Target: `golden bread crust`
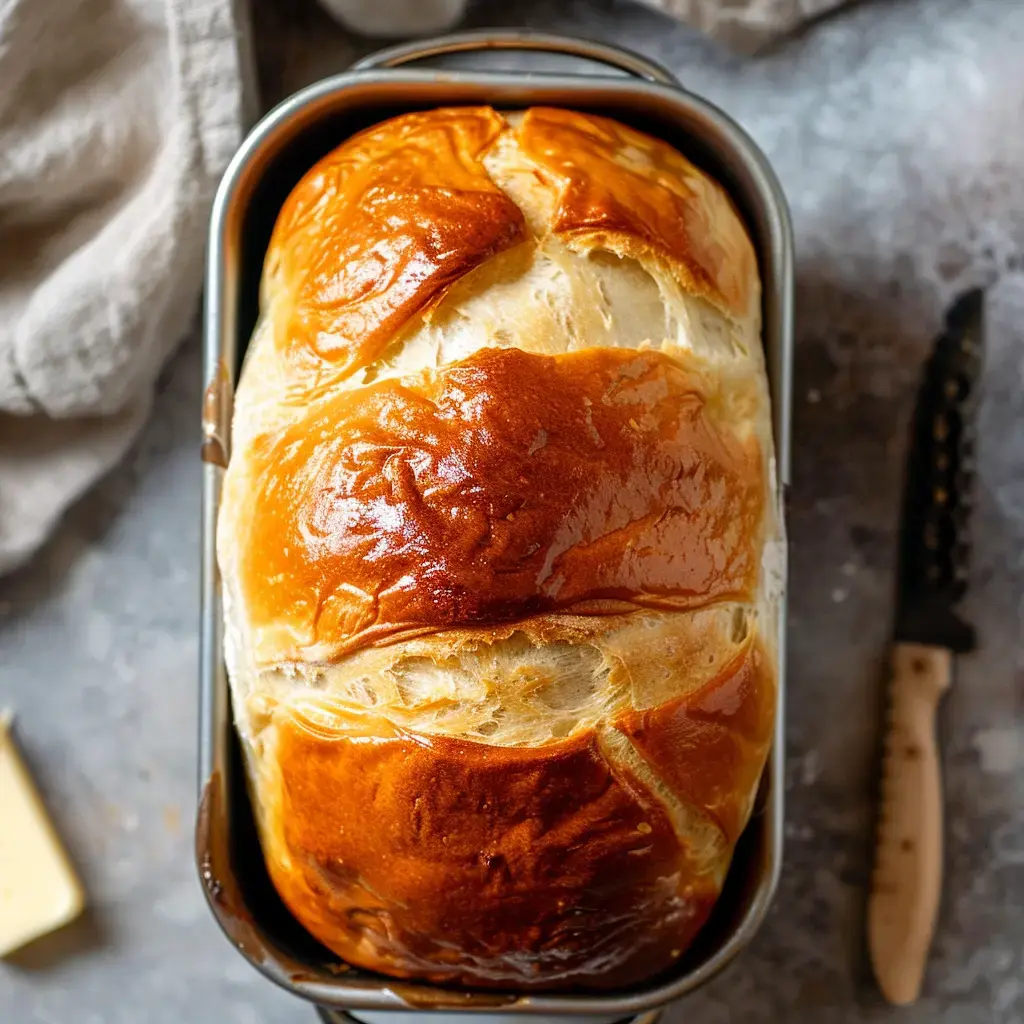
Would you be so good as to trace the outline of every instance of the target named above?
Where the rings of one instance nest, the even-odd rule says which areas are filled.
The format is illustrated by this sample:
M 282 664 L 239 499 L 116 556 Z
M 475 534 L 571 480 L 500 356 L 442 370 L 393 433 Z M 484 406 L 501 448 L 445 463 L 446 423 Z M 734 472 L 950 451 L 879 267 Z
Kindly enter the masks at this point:
M 352 137 L 308 172 L 282 209 L 265 262 L 260 316 L 238 388 L 217 536 L 233 704 L 270 876 L 299 922 L 347 962 L 401 977 L 519 990 L 628 987 L 662 970 L 684 951 L 711 910 L 752 807 L 774 726 L 782 533 L 774 475 L 768 391 L 759 334 L 760 288 L 753 246 L 726 192 L 668 145 L 602 117 L 540 107 L 508 116 L 480 106 L 405 114 Z
M 669 965 L 672 950 L 685 946 L 704 920 L 715 898 L 711 883 L 680 885 L 689 858 L 660 802 L 623 766 L 610 763 L 593 733 L 537 748 L 506 748 L 400 732 L 385 719 L 348 722 L 334 713 L 327 729 L 293 713 L 279 724 L 275 762 L 280 766 L 279 809 L 270 816 L 279 827 L 266 847 L 271 875 L 287 905 L 314 935 L 349 962 L 386 973 L 487 987 L 526 988 L 587 984 L 603 988 L 630 984 L 641 974 Z
M 511 349 L 488 349 L 438 370 L 340 391 L 253 454 L 255 477 L 241 576 L 260 664 L 303 660 L 311 646 L 320 658 L 334 658 L 364 645 L 431 631 L 515 620 L 553 609 L 600 612 L 632 606 L 694 607 L 714 600 L 749 600 L 757 586 L 763 493 L 761 454 L 754 441 L 744 446 L 709 411 L 704 380 L 658 351 L 596 349 L 547 357 Z
M 551 108 L 531 108 L 524 116 L 517 132 L 524 152 L 559 180 L 559 195 L 550 229 L 589 249 L 598 245 L 637 256 L 652 252 L 668 262 L 684 289 L 737 316 L 746 316 L 751 304 L 757 273 L 752 247 L 728 196 L 678 152 L 667 144 L 607 118 Z
M 518 208 L 492 183 L 479 158 L 505 125 L 503 119 L 490 108 L 462 108 L 411 114 L 361 132 L 316 164 L 292 192 L 277 221 L 267 255 L 267 273 L 289 297 L 275 328 L 287 349 L 298 356 L 323 359 L 341 377 L 375 358 L 409 317 L 421 311 L 451 283 L 493 255 L 525 239 L 525 222 Z

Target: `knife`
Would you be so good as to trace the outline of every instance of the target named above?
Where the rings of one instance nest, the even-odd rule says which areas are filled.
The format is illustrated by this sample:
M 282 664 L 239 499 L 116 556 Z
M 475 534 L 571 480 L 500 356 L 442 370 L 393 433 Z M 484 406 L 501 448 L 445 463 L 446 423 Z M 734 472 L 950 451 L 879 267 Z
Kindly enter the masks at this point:
M 940 768 L 936 739 L 936 715 L 939 701 L 951 682 L 953 655 L 970 651 L 975 643 L 974 630 L 956 611 L 967 584 L 968 528 L 974 470 L 974 425 L 984 344 L 983 292 L 975 289 L 961 296 L 952 306 L 924 370 L 911 427 L 900 532 L 896 616 L 875 859 L 868 905 L 868 946 L 875 976 L 886 999 L 896 1005 L 912 1003 L 919 995 L 938 910 L 942 871 L 942 802 Z

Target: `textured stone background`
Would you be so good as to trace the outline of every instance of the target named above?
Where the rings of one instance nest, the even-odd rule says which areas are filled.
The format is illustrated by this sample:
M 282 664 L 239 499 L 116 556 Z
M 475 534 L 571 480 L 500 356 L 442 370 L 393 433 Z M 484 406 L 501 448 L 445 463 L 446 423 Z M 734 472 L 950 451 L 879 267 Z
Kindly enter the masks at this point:
M 747 953 L 725 975 L 667 1015 L 672 1024 L 802 1020 L 831 1024 L 900 1020 L 912 1024 L 1009 1024 L 1024 1021 L 1024 654 L 1024 5 L 1011 0 L 899 0 L 858 4 L 753 60 L 734 56 L 648 10 L 612 0 L 507 0 L 472 7 L 473 24 L 529 25 L 619 41 L 659 59 L 746 125 L 777 167 L 792 204 L 799 254 L 794 479 L 790 503 L 792 580 L 787 769 L 788 824 L 785 872 L 769 921 Z M 310 1012 L 259 978 L 224 942 L 202 904 L 191 856 L 195 755 L 199 348 L 194 338 L 164 374 L 153 420 L 129 460 L 75 510 L 32 568 L 0 585 L 0 702 L 16 707 L 20 736 L 91 893 L 93 910 L 85 921 L 0 968 L 1 1024 L 257 1024 L 311 1020 Z M 984 385 L 981 461 L 969 611 L 980 627 L 981 648 L 959 664 L 959 678 L 942 711 L 948 819 L 946 893 L 922 1002 L 906 1012 L 884 1008 L 870 981 L 863 949 L 863 921 L 905 421 L 919 365 L 950 296 L 964 284 L 989 283 L 990 347 Z M 260 72 L 269 99 L 347 65 L 357 51 L 310 3 L 261 0 L 256 11 Z

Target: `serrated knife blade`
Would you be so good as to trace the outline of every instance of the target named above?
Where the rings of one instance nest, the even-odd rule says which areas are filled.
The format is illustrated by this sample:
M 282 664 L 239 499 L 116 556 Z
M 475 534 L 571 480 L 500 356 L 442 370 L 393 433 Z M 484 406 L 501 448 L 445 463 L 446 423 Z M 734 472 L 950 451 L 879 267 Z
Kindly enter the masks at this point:
M 868 944 L 874 972 L 883 994 L 894 1004 L 912 1003 L 919 995 L 938 910 L 942 868 L 942 809 L 940 769 L 935 726 L 938 704 L 951 679 L 953 655 L 974 647 L 974 631 L 956 609 L 966 590 L 969 550 L 968 530 L 974 472 L 975 421 L 984 347 L 984 300 L 981 290 L 964 293 L 952 306 L 924 369 L 910 432 L 900 532 L 896 614 L 875 863 L 868 906 Z
M 910 433 L 901 524 L 895 641 L 941 646 L 959 653 L 973 648 L 973 630 L 954 610 L 966 590 L 969 549 L 968 523 L 972 502 L 974 467 L 975 420 L 983 347 L 983 295 L 978 289 L 962 296 L 949 311 L 945 329 L 935 343 L 923 373 Z

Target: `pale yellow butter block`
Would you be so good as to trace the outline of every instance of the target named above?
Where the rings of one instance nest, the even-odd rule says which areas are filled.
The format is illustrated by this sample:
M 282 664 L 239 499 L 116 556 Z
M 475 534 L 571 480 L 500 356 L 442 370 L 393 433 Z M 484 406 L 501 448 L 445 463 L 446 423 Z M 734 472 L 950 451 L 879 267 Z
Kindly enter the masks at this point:
M 0 957 L 4 957 L 37 938 L 70 922 L 82 911 L 85 902 L 82 888 L 11 735 L 9 712 L 0 713 Z

